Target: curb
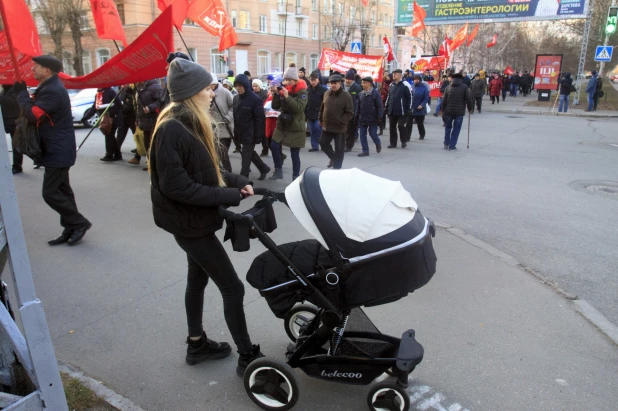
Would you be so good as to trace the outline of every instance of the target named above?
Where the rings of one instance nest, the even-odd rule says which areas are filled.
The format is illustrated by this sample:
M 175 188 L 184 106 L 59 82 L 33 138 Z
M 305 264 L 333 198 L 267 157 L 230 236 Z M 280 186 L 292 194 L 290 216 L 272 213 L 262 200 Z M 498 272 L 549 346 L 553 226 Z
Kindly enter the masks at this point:
M 460 229 L 456 228 L 444 223 L 434 222 L 435 226 L 443 229 L 461 239 L 512 266 L 521 268 L 528 273 L 539 279 L 542 283 L 547 285 L 568 300 L 572 300 L 575 310 L 596 327 L 615 344 L 618 345 L 618 327 L 609 320 L 600 312 L 586 301 L 579 299 L 577 295 L 572 294 L 562 289 L 553 281 L 541 275 L 531 268 L 522 264 L 512 256 L 471 235 Z
M 101 382 L 89 377 L 77 369 L 60 361 L 58 363 L 59 367 L 59 371 L 66 373 L 70 376 L 80 381 L 84 385 L 94 392 L 98 396 L 104 399 L 107 403 L 121 411 L 146 411 L 128 399 L 113 391 L 107 387 Z
M 575 113 L 563 113 L 544 111 L 523 110 L 519 109 L 504 110 L 498 109 L 487 109 L 483 112 L 490 113 L 520 114 L 529 115 L 554 116 L 574 117 L 585 118 L 618 118 L 618 114 L 601 114 L 595 115 Z

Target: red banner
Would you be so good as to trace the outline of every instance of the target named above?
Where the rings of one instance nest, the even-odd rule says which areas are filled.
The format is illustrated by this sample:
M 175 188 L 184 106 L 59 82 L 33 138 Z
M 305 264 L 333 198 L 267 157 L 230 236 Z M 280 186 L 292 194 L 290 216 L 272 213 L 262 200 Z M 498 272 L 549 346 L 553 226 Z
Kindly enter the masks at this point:
M 452 52 L 465 43 L 467 39 L 468 27 L 468 23 L 466 23 L 461 29 L 457 31 L 453 38 L 452 43 L 450 46 L 450 51 Z
M 34 86 L 39 84 L 34 78 L 31 70 L 33 66 L 32 57 L 42 54 L 38 33 L 36 26 L 27 6 L 23 0 L 14 0 L 8 1 L 0 0 L 0 13 L 4 27 L 0 34 L 0 84 L 11 84 L 23 80 L 29 85 Z
M 440 97 L 443 95 L 440 91 L 441 82 L 439 81 L 430 81 L 426 83 L 429 85 L 430 93 L 430 97 L 436 97 L 434 98 Z
M 539 90 L 558 90 L 559 83 L 558 85 L 559 74 L 561 70 L 562 55 L 537 55 L 536 58 L 534 82 L 534 89 Z
M 508 75 L 512 75 L 514 72 L 510 65 L 504 70 L 504 74 Z
M 90 0 L 94 20 L 98 37 L 102 39 L 121 40 L 126 48 L 127 44 L 123 26 L 115 4 L 113 0 Z
M 413 9 L 412 35 L 412 36 L 417 37 L 422 31 L 425 27 L 424 20 L 426 16 L 426 11 L 415 2 L 414 0 Z
M 187 0 L 158 0 L 158 8 L 163 12 L 167 7 L 171 5 L 173 12 L 173 18 L 174 24 L 178 30 L 182 30 L 184 22 L 187 17 L 188 9 L 188 5 Z
M 228 16 L 225 8 L 220 0 L 191 0 L 189 5 L 188 14 L 189 18 L 201 26 L 212 35 L 220 37 L 219 52 L 236 45 L 238 41 L 237 35 Z
M 387 61 L 389 62 L 395 60 L 395 59 L 390 42 L 386 36 L 383 37 L 384 47 L 384 54 L 387 55 Z
M 322 70 L 330 70 L 337 71 L 344 74 L 351 68 L 355 68 L 361 77 L 371 76 L 376 82 L 381 82 L 383 72 L 382 67 L 384 56 L 373 56 L 349 53 L 330 49 L 323 49 L 321 57 L 318 66 Z
M 59 74 L 67 89 L 95 88 L 103 88 L 139 82 L 166 76 L 166 60 L 168 53 L 174 51 L 172 27 L 172 9 L 168 8 L 134 41 L 125 49 L 92 73 L 79 77 L 71 77 L 63 73 Z
M 426 71 L 424 70 L 436 71 L 445 70 L 447 67 L 447 60 L 445 56 L 434 56 L 432 57 L 426 57 L 419 59 L 413 59 L 411 66 L 414 71 Z

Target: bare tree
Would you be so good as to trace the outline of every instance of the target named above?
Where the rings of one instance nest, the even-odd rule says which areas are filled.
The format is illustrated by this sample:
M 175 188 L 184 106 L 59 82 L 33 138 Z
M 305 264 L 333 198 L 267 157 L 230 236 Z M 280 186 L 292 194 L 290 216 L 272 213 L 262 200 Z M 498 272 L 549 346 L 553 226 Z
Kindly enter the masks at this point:
M 322 14 L 323 25 L 327 28 L 329 36 L 332 40 L 334 48 L 344 52 L 348 44 L 356 38 L 360 38 L 362 45 L 361 53 L 366 54 L 368 40 L 373 30 L 376 23 L 373 17 L 377 9 L 377 0 L 371 0 L 366 8 L 363 4 L 361 0 L 344 0 L 336 2 L 335 0 L 324 0 Z
M 54 44 L 54 56 L 62 61 L 63 58 L 63 48 L 62 41 L 65 29 L 67 25 L 67 16 L 64 8 L 60 2 L 56 0 L 34 0 L 33 4 L 34 8 L 33 13 L 35 17 L 41 19 Z
M 73 67 L 77 76 L 80 76 L 84 74 L 82 61 L 83 59 L 83 48 L 81 40 L 83 36 L 82 29 L 83 29 L 82 16 L 82 11 L 84 7 L 83 0 L 59 0 L 62 1 L 64 10 L 67 16 L 68 24 L 71 34 L 74 46 Z

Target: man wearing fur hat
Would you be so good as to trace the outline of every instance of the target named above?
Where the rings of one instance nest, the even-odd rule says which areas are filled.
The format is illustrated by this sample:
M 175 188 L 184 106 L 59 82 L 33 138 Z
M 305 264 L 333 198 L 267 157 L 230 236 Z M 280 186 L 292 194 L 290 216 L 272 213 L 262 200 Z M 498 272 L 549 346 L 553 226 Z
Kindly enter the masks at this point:
M 348 123 L 348 127 L 346 139 L 346 145 L 345 152 L 350 152 L 354 146 L 358 131 L 358 117 L 359 97 L 362 90 L 360 86 L 355 82 L 356 76 L 354 69 L 351 69 L 346 73 L 344 90 L 350 94 L 352 98 L 354 110 L 354 118 Z
M 330 89 L 324 96 L 319 115 L 319 123 L 322 129 L 322 134 L 320 140 L 320 146 L 330 160 L 327 168 L 341 169 L 344 156 L 345 137 L 348 129 L 348 123 L 353 119 L 355 114 L 353 102 L 351 95 L 343 89 L 341 76 L 337 75 L 333 75 L 329 77 Z M 334 152 L 330 143 L 334 140 L 335 146 Z

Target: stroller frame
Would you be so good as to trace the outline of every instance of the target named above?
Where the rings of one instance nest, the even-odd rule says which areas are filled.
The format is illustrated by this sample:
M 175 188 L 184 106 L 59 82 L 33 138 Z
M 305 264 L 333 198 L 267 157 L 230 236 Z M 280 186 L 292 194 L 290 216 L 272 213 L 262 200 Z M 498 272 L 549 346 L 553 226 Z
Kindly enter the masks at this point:
M 415 339 L 415 332 L 412 328 L 404 332 L 401 338 L 378 333 L 367 332 L 345 331 L 345 325 L 351 310 L 345 307 L 339 308 L 320 290 L 311 282 L 323 277 L 333 293 L 337 292 L 339 277 L 345 274 L 350 268 L 350 263 L 328 251 L 338 267 L 318 271 L 309 280 L 278 247 L 276 243 L 254 222 L 254 218 L 260 215 L 265 209 L 256 208 L 241 214 L 219 207 L 219 214 L 228 221 L 249 226 L 251 232 L 293 275 L 303 287 L 309 290 L 320 308 L 313 320 L 301 327 L 301 332 L 295 344 L 290 344 L 286 357 L 289 367 L 302 369 L 309 377 L 335 382 L 358 385 L 367 385 L 386 372 L 396 378 L 396 384 L 404 395 L 408 382 L 408 376 L 423 359 L 424 349 Z M 370 358 L 336 354 L 337 344 L 331 343 L 331 348 L 327 351 L 321 347 L 334 337 L 356 338 L 378 340 L 392 345 L 396 350 L 391 350 L 388 357 Z M 265 189 L 255 188 L 255 195 L 261 195 L 272 204 L 278 201 L 288 205 L 284 194 Z M 399 253 L 399 249 L 374 257 L 370 257 L 355 263 L 355 266 L 392 254 Z M 414 246 L 422 244 L 429 235 L 436 235 L 431 222 L 430 227 L 424 239 Z M 264 409 L 290 409 L 293 405 L 281 408 L 268 408 L 250 398 Z M 245 374 L 245 387 L 249 393 L 246 378 L 249 367 Z

